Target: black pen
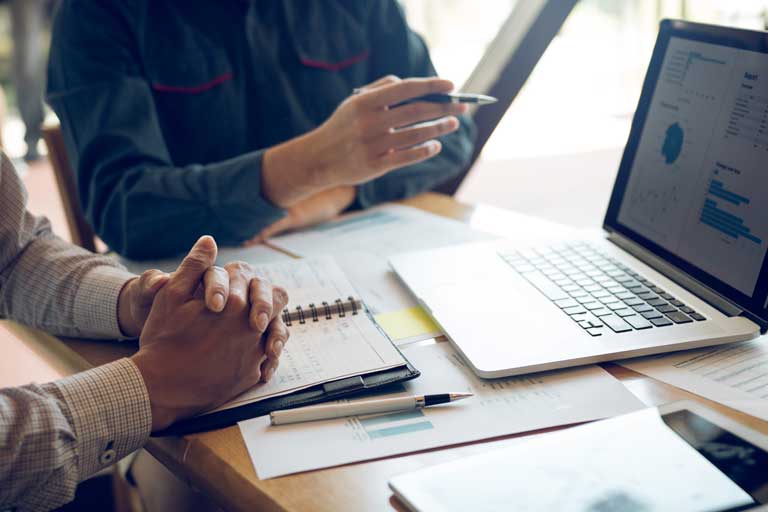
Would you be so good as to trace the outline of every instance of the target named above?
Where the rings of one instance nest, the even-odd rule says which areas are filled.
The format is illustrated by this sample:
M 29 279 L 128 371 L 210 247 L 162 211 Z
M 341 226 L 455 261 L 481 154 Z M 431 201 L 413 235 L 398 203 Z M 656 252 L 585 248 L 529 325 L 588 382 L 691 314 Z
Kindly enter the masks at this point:
M 461 103 L 481 105 L 485 105 L 494 103 L 499 101 L 495 98 L 487 95 L 467 93 L 432 93 L 402 101 L 392 106 L 395 107 L 417 102 L 446 103 L 452 103 L 457 104 Z M 353 90 L 353 94 L 358 94 L 365 89 L 358 88 Z

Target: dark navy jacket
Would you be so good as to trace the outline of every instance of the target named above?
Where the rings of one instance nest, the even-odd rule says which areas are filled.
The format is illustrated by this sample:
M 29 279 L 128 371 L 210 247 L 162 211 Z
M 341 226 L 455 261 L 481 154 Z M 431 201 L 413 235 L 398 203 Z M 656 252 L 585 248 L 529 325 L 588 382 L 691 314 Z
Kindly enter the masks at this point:
M 390 73 L 405 77 L 436 74 L 422 39 L 410 30 L 395 0 L 66 0 L 61 6 L 54 29 L 49 69 L 48 100 L 61 121 L 69 155 L 77 174 L 80 198 L 89 221 L 112 249 L 131 258 L 154 258 L 185 252 L 201 234 L 212 234 L 223 244 L 239 244 L 286 214 L 263 197 L 260 187 L 260 168 L 263 150 L 318 127 L 354 89 Z M 424 191 L 458 173 L 471 155 L 473 132 L 471 122 L 463 118 L 461 130 L 442 139 L 443 151 L 437 158 L 396 171 L 358 187 L 356 205 L 363 208 L 384 201 L 399 199 Z

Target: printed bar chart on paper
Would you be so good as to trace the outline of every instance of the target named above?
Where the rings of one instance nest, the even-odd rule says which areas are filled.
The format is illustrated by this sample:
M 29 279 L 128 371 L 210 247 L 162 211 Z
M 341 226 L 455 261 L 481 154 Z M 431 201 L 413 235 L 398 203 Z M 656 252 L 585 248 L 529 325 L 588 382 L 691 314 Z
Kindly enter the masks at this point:
M 560 425 L 570 424 L 602 418 L 636 410 L 643 406 L 622 384 L 598 366 L 584 366 L 569 370 L 491 380 L 480 380 L 447 342 L 406 348 L 403 354 L 423 373 L 420 378 L 408 382 L 388 396 L 420 395 L 450 391 L 474 393 L 474 397 L 457 403 L 405 412 L 343 418 L 289 425 L 271 426 L 268 417 L 255 418 L 240 423 L 240 429 L 259 478 L 268 478 L 347 463 Z

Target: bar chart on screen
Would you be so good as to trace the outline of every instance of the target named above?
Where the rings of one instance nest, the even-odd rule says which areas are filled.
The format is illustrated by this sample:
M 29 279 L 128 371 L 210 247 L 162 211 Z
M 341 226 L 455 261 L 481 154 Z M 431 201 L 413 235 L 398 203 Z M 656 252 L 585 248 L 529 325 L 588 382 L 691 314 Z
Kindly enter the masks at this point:
M 751 229 L 746 226 L 743 219 L 720 208 L 719 203 L 711 199 L 707 198 L 701 212 L 700 221 L 735 240 L 740 238 L 744 238 L 756 244 L 762 244 L 762 240 L 751 233 Z M 749 204 L 749 199 L 733 194 L 724 190 L 721 182 L 713 180 L 710 185 L 709 193 L 718 197 L 722 197 L 727 201 L 737 205 L 744 203 Z
M 768 222 L 757 201 L 753 200 L 754 194 L 766 189 L 766 178 L 760 169 L 748 164 L 742 167 L 717 159 L 704 185 L 704 193 L 692 227 L 687 233 L 683 248 L 692 260 L 699 263 L 703 269 L 716 275 L 718 269 L 731 268 L 729 284 L 749 295 L 753 293 L 766 251 L 766 237 L 768 233 Z

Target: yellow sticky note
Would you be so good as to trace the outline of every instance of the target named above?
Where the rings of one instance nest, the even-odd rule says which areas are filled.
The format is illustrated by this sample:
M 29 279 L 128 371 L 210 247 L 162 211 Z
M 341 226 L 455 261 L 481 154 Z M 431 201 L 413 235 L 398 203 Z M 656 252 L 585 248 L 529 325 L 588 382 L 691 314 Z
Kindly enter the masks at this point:
M 417 306 L 396 311 L 375 315 L 375 320 L 393 341 L 415 341 L 421 339 L 426 339 L 441 335 L 442 331 L 438 325 L 433 321 L 421 307 Z

